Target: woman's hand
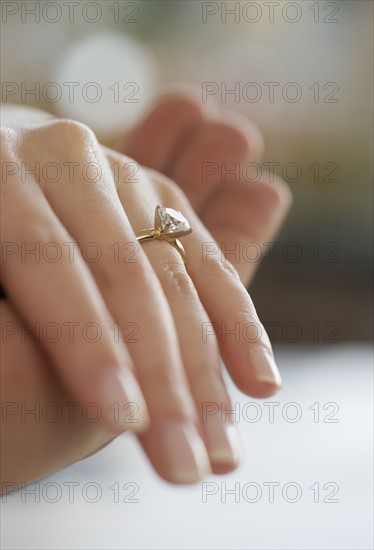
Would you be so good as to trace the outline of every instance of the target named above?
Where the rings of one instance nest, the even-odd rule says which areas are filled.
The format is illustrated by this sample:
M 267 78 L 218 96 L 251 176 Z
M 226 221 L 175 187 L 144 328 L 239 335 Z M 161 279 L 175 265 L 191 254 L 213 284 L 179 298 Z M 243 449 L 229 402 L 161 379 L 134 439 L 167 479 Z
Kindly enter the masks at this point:
M 131 177 L 133 165 L 128 158 L 101 147 L 88 127 L 71 121 L 53 119 L 25 127 L 8 125 L 2 132 L 2 154 L 6 177 L 2 182 L 2 230 L 3 258 L 2 283 L 11 302 L 30 328 L 35 328 L 40 346 L 68 391 L 83 404 L 95 401 L 103 412 L 102 425 L 110 437 L 129 428 L 143 430 L 141 441 L 156 470 L 165 478 L 175 482 L 194 482 L 209 471 L 209 462 L 214 472 L 228 471 L 237 465 L 240 449 L 233 421 L 221 422 L 219 414 L 210 414 L 203 423 L 202 412 L 207 403 L 231 409 L 220 371 L 220 352 L 239 388 L 253 396 L 266 397 L 278 389 L 279 379 L 268 339 L 257 317 L 252 303 L 232 266 L 215 246 L 212 238 L 196 216 L 183 193 L 169 180 L 157 173 L 141 170 L 135 179 Z M 183 241 L 187 255 L 187 267 L 174 247 L 165 242 L 155 241 L 139 246 L 134 232 L 152 226 L 156 204 L 181 210 L 195 231 Z M 94 344 L 81 329 L 88 326 L 99 327 L 101 336 Z M 57 341 L 43 333 L 43 328 L 53 325 L 62 331 Z M 128 401 L 136 404 L 138 424 L 129 423 Z M 152 422 L 147 430 L 147 408 L 131 371 L 136 372 Z M 136 327 L 136 341 L 128 342 L 129 327 Z M 116 401 L 121 417 L 114 422 L 113 409 Z M 102 254 L 93 261 L 89 250 L 91 242 L 91 249 Z M 115 338 L 116 327 L 120 328 L 123 338 Z
M 128 138 L 125 145 L 120 145 L 125 153 L 142 164 L 165 174 L 177 183 L 185 193 L 199 217 L 211 233 L 239 274 L 244 285 L 248 285 L 269 245 L 276 235 L 288 212 L 292 199 L 290 190 L 283 181 L 260 164 L 264 146 L 264 140 L 258 128 L 246 117 L 236 112 L 219 109 L 218 105 L 202 103 L 198 89 L 191 88 L 189 92 L 177 92 L 163 96 Z

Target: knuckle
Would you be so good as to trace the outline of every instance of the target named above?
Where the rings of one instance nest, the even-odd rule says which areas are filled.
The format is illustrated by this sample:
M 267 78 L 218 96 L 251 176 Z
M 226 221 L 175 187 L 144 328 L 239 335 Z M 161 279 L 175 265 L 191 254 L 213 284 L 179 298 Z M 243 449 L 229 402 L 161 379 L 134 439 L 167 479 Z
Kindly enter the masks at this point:
M 213 281 L 223 277 L 227 280 L 233 283 L 239 284 L 241 285 L 240 277 L 236 269 L 230 261 L 223 257 L 220 259 L 216 258 L 212 258 L 205 264 L 205 268 L 207 272 L 207 276 Z
M 122 258 L 114 259 L 112 255 L 104 260 L 92 265 L 95 270 L 95 276 L 98 280 L 99 286 L 108 289 L 113 289 L 116 293 L 122 286 L 126 280 L 126 287 L 133 289 L 135 293 L 137 288 L 142 288 L 144 291 L 144 284 L 149 277 L 145 267 L 143 265 L 139 260 L 128 262 Z
M 77 121 L 69 119 L 55 119 L 48 124 L 38 128 L 36 131 L 38 133 L 43 137 L 47 136 L 48 142 L 54 145 L 58 144 L 59 147 L 64 151 L 78 148 L 79 151 L 85 151 L 98 145 L 97 139 L 93 131 L 86 125 Z
M 180 262 L 179 259 L 172 259 L 163 264 L 163 285 L 166 290 L 176 291 L 179 294 L 183 296 L 195 296 L 196 292 L 195 288 L 192 281 L 190 277 L 187 273 L 184 267 Z
M 277 177 L 273 182 L 266 180 L 260 180 L 258 183 L 252 184 L 252 200 L 256 205 L 257 211 L 260 213 L 273 216 L 275 212 L 287 211 L 290 207 L 292 203 L 292 194 L 290 188 L 282 179 Z
M 14 158 L 14 151 L 16 147 L 18 139 L 18 135 L 16 130 L 5 126 L 0 126 L 0 145 L 1 159 L 2 163 L 4 162 L 8 162 Z
M 182 376 L 180 376 L 180 371 L 174 367 L 170 368 L 166 367 L 163 364 L 162 366 L 157 363 L 151 363 L 147 365 L 147 369 L 149 380 L 152 381 L 152 387 L 156 388 L 165 392 L 170 392 L 170 389 L 177 394 L 176 388 L 185 382 Z M 177 401 L 177 395 L 174 400 Z
M 272 186 L 272 191 L 274 195 L 274 200 L 278 205 L 286 210 L 290 208 L 293 202 L 293 196 L 290 188 L 285 181 L 278 177 L 277 177 L 274 182 Z
M 49 126 L 49 130 L 56 133 L 57 135 L 70 137 L 70 139 L 85 140 L 94 139 L 95 136 L 92 130 L 86 125 L 77 121 L 69 119 L 55 119 Z
M 181 210 L 185 209 L 186 205 L 190 205 L 189 200 L 185 194 L 179 186 L 171 180 L 167 180 L 165 183 L 164 192 L 166 199 L 171 204 L 175 204 L 177 209 Z
M 15 129 L 4 126 L 0 126 L 0 143 L 3 145 L 8 145 L 14 143 L 14 141 L 17 135 L 17 133 Z
M 163 174 L 152 169 L 148 168 L 143 168 L 148 175 L 152 182 L 156 185 L 161 196 L 163 197 L 165 204 L 185 204 L 189 202 L 186 196 L 179 186 L 172 180 Z
M 160 403 L 158 413 L 166 417 L 170 416 L 190 419 L 194 418 L 194 411 L 193 404 L 188 391 L 188 384 L 187 377 L 184 370 L 181 365 L 175 366 L 175 360 L 167 360 L 161 365 L 158 363 L 149 364 L 146 368 L 147 374 L 147 387 L 151 389 L 153 395 L 157 395 Z
M 215 353 L 207 354 L 205 349 L 201 351 L 200 360 L 197 359 L 191 362 L 188 369 L 188 378 L 193 387 L 195 384 L 201 387 L 202 384 L 210 389 L 211 392 L 218 391 L 222 388 L 223 383 L 219 364 Z
M 58 245 L 62 255 L 65 254 L 65 247 L 61 245 L 66 241 L 73 241 L 70 237 L 62 231 L 54 226 L 49 220 L 44 220 L 30 215 L 27 227 L 27 231 L 22 231 L 17 236 L 17 240 L 21 241 L 26 250 L 31 250 L 37 246 L 42 250 L 46 249 L 49 245 L 54 244 Z M 27 210 L 24 215 L 28 215 Z

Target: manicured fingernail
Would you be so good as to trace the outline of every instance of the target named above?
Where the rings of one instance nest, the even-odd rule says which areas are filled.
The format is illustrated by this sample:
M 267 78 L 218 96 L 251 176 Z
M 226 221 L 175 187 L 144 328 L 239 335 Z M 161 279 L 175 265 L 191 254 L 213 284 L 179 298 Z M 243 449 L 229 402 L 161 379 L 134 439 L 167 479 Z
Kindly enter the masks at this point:
M 249 354 L 252 367 L 255 379 L 259 382 L 269 384 L 280 388 L 282 383 L 279 371 L 273 358 L 270 353 L 266 350 L 260 347 L 254 347 L 249 350 Z
M 219 415 L 212 415 L 207 417 L 207 421 L 204 426 L 209 454 L 212 464 L 219 465 L 236 466 L 240 461 L 242 450 L 238 431 L 236 426 L 227 421 L 222 421 L 221 416 Z
M 149 420 L 147 409 L 143 395 L 137 381 L 132 373 L 129 369 L 123 369 L 120 371 L 109 371 L 105 373 L 105 377 L 100 389 L 101 397 L 101 401 L 104 407 L 104 416 L 111 429 L 115 428 L 120 433 L 126 430 L 143 431 L 148 427 Z
M 192 423 L 177 421 L 169 421 L 163 428 L 159 444 L 163 446 L 164 453 L 170 480 L 177 483 L 191 483 L 198 482 L 210 473 L 210 465 L 208 455 L 204 443 L 199 434 L 196 428 Z

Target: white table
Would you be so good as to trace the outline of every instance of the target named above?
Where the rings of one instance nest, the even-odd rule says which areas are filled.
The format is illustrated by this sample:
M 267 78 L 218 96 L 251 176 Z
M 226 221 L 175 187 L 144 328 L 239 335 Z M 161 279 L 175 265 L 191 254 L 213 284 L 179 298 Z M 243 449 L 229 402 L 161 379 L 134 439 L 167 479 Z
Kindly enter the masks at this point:
M 322 347 L 300 348 L 293 346 L 279 350 L 277 354 L 285 386 L 280 395 L 270 400 L 254 402 L 233 389 L 232 394 L 241 414 L 239 426 L 243 438 L 246 458 L 239 470 L 227 476 L 211 476 L 204 486 L 174 487 L 161 480 L 153 473 L 135 440 L 126 434 L 98 454 L 39 483 L 36 487 L 41 493 L 41 501 L 36 503 L 34 494 L 16 493 L 2 503 L 2 548 L 7 549 L 288 549 L 372 549 L 372 352 L 369 347 L 332 345 Z M 269 410 L 274 406 L 274 422 L 269 422 Z M 270 498 L 270 482 L 274 482 L 274 499 Z M 73 492 L 74 483 L 74 502 L 69 502 L 69 489 Z M 323 408 L 326 403 L 336 403 L 340 410 L 334 405 Z M 292 422 L 296 414 L 302 415 L 298 421 Z

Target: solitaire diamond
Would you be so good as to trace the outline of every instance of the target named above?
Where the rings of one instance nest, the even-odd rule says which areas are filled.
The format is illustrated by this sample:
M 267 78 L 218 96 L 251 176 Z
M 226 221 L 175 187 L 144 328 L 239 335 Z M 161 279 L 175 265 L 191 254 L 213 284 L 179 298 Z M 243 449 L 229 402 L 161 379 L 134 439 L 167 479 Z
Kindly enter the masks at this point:
M 167 238 L 176 238 L 190 233 L 192 229 L 186 219 L 180 212 L 173 209 L 160 206 L 156 207 L 156 214 L 159 220 L 161 229 L 164 230 L 166 226 L 170 225 L 167 230 Z

